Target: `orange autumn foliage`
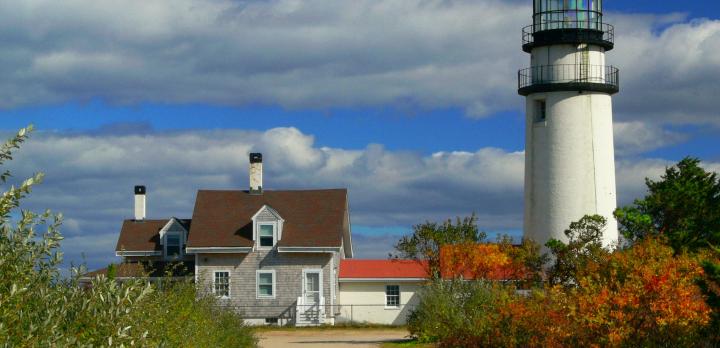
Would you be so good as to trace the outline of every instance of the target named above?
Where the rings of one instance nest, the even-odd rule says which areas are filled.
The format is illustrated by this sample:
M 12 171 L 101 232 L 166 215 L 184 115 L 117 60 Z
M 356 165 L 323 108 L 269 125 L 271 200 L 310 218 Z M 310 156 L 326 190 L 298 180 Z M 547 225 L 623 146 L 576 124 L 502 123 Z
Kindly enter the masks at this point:
M 681 346 L 692 342 L 676 341 L 685 339 L 690 340 L 709 322 L 711 311 L 696 281 L 704 274 L 696 257 L 683 254 L 675 255 L 671 248 L 653 239 L 648 239 L 635 245 L 630 249 L 612 253 L 603 264 L 593 268 L 598 271 L 589 273 L 579 279 L 578 287 L 570 293 L 573 305 L 569 310 L 570 318 L 580 330 L 593 333 L 594 337 L 585 337 L 585 343 L 595 342 L 602 336 L 601 343 L 608 345 L 619 345 L 624 342 L 640 342 L 644 344 L 666 343 L 675 341 Z
M 560 286 L 550 287 L 526 297 L 517 297 L 510 306 L 500 308 L 501 315 L 513 337 L 526 337 L 519 342 L 523 345 L 542 347 L 577 346 L 692 346 L 697 343 L 702 330 L 709 323 L 711 312 L 696 282 L 703 272 L 696 257 L 688 255 L 674 255 L 671 248 L 655 240 L 646 240 L 626 250 L 615 251 L 597 265 L 588 265 L 589 272 L 584 272 L 576 287 L 567 288 Z
M 524 279 L 528 273 L 521 261 L 513 257 L 511 250 L 512 246 L 506 246 L 499 244 L 495 244 L 461 243 L 463 244 L 446 245 L 441 248 L 440 253 L 440 265 L 441 275 L 443 279 L 456 279 L 460 278 L 468 280 L 482 279 L 487 280 L 517 280 Z
M 709 325 L 711 311 L 696 281 L 704 275 L 697 255 L 675 254 L 671 248 L 656 240 L 649 239 L 624 250 L 617 250 L 598 260 L 579 269 L 577 285 L 542 287 L 520 294 L 498 282 L 482 282 L 447 281 L 439 287 L 464 289 L 461 296 L 448 296 L 447 290 L 433 298 L 431 293 L 419 312 L 432 311 L 422 315 L 421 325 L 410 322 L 413 332 L 423 334 L 424 326 L 432 337 L 447 319 L 451 324 L 438 339 L 439 346 L 516 347 L 574 347 L 669 346 L 678 347 L 697 346 L 699 342 L 706 342 L 703 331 Z M 484 244 L 468 244 L 442 249 L 445 275 L 482 280 L 510 279 L 506 273 L 522 270 L 513 260 L 512 254 L 498 245 Z

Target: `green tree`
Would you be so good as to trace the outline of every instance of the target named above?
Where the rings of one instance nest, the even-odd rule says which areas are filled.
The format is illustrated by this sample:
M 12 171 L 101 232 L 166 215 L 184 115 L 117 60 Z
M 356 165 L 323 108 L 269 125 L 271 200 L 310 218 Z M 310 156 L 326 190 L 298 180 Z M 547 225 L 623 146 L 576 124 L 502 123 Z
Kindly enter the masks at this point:
M 500 250 L 508 254 L 517 265 L 521 265 L 524 272 L 525 276 L 515 280 L 519 288 L 528 289 L 542 284 L 545 273 L 545 266 L 550 260 L 549 255 L 541 252 L 541 246 L 531 239 L 523 237 L 520 244 L 513 244 L 513 237 L 506 235 L 497 236 L 497 242 L 500 246 Z
M 633 205 L 617 209 L 615 213 L 622 235 L 631 243 L 649 236 L 663 236 L 677 253 L 684 250 L 693 251 L 715 245 L 720 245 L 720 181 L 716 173 L 707 171 L 700 167 L 700 159 L 686 157 L 674 166 L 667 168 L 660 181 L 646 180 L 648 191 L 647 197 L 635 200 Z
M 454 223 L 449 219 L 440 224 L 435 222 L 427 222 L 413 226 L 413 233 L 408 236 L 403 236 L 394 246 L 395 252 L 391 254 L 391 258 L 396 258 L 411 259 L 428 262 L 428 275 L 434 279 L 440 278 L 440 250 L 443 245 L 452 245 L 466 243 L 478 243 L 482 241 L 486 238 L 486 234 L 478 229 L 476 214 L 470 216 L 462 219 L 459 216 Z
M 610 251 L 602 246 L 602 236 L 607 222 L 605 218 L 599 215 L 586 215 L 578 221 L 571 223 L 568 230 L 563 231 L 569 240 L 567 244 L 557 239 L 551 239 L 545 244 L 550 250 L 554 261 L 549 271 L 549 280 L 551 284 L 576 285 L 579 278 L 587 272 L 592 272 L 591 265 L 596 265 L 606 258 L 610 255 Z
M 707 303 L 713 311 L 711 324 L 708 330 L 710 338 L 711 338 L 716 346 L 720 346 L 720 248 L 712 248 L 712 253 L 716 257 L 709 257 L 701 262 L 705 276 L 699 283 L 700 286 L 706 296 L 706 301 Z
M 107 278 L 111 280 L 113 280 L 115 279 L 117 275 L 117 271 L 116 266 L 114 263 L 110 263 L 107 268 Z

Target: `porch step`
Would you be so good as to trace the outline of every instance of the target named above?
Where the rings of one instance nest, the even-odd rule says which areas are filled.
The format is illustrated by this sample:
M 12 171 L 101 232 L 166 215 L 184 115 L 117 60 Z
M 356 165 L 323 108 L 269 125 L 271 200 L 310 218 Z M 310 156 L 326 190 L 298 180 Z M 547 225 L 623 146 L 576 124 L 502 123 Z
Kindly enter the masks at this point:
M 295 326 L 316 326 L 324 324 L 324 319 L 322 315 L 321 315 L 316 311 L 305 311 L 307 312 L 297 314 Z

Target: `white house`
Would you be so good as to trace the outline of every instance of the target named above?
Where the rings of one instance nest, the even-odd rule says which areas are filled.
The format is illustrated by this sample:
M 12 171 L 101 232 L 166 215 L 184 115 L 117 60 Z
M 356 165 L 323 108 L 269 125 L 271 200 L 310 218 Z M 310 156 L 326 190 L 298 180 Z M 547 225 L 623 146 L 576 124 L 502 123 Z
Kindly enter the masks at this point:
M 409 260 L 377 260 L 345 259 L 340 262 L 339 285 L 339 303 L 343 306 L 335 321 L 344 322 L 363 322 L 394 325 L 402 325 L 406 323 L 407 317 L 411 310 L 415 308 L 419 300 L 418 290 L 427 282 L 427 272 L 425 264 Z

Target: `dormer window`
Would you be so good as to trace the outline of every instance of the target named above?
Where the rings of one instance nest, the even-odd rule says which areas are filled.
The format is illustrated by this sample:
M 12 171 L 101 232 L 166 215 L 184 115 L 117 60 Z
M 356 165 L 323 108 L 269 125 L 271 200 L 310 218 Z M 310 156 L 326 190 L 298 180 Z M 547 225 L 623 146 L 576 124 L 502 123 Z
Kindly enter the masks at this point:
M 284 220 L 275 209 L 267 205 L 263 205 L 252 217 L 253 227 L 253 240 L 255 243 L 254 250 L 271 250 L 282 238 Z
M 275 245 L 276 241 L 276 224 L 272 223 L 258 223 L 258 239 L 259 243 L 258 245 L 258 249 L 271 249 Z
M 166 258 L 173 259 L 182 257 L 182 248 L 181 243 L 182 245 L 181 237 L 180 233 L 174 232 L 167 232 L 165 235 L 165 244 L 164 242 L 165 250 L 165 254 Z
M 163 227 L 159 232 L 160 243 L 162 247 L 164 260 L 173 260 L 182 259 L 185 255 L 184 247 L 187 240 L 187 229 L 179 219 L 171 218 Z

